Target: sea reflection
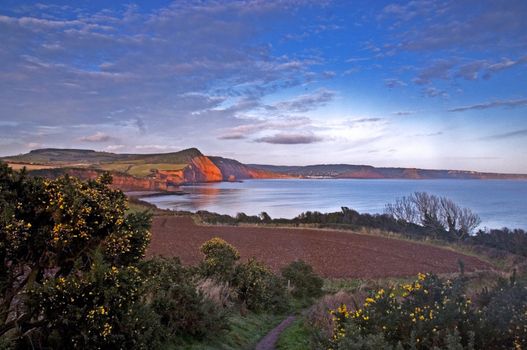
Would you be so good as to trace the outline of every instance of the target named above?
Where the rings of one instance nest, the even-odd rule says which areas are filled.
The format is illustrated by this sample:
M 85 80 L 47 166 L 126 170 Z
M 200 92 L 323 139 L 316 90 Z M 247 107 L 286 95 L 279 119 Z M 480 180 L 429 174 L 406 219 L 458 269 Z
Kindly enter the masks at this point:
M 343 205 L 361 212 L 382 213 L 387 203 L 416 191 L 423 191 L 442 196 L 447 196 L 461 205 L 470 208 L 482 217 L 482 226 L 527 228 L 527 185 L 527 181 L 477 180 L 360 180 L 347 179 L 337 180 L 332 179 L 320 180 L 274 179 L 272 180 L 250 180 L 239 183 L 225 182 L 181 187 L 186 195 L 169 195 L 143 198 L 147 201 L 161 208 L 190 211 L 206 210 L 223 214 L 235 215 L 241 211 L 249 215 L 256 215 L 264 211 L 274 218 L 282 217 L 291 218 L 305 211 L 319 211 L 323 212 L 338 211 Z

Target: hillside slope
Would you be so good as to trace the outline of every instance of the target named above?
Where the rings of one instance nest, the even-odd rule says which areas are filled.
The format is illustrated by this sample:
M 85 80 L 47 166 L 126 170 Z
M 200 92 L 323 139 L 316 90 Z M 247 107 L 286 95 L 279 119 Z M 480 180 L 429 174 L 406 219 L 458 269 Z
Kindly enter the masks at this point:
M 49 177 L 55 177 L 65 174 L 73 175 L 85 179 L 91 179 L 97 177 L 104 171 L 108 171 L 114 176 L 114 186 L 127 191 L 142 190 L 170 190 L 182 184 L 225 181 L 233 181 L 245 179 L 287 177 L 282 174 L 276 174 L 263 170 L 252 169 L 235 160 L 219 157 L 210 157 L 203 155 L 197 148 L 190 148 L 177 152 L 154 154 L 119 154 L 89 150 L 73 149 L 57 149 L 50 148 L 30 151 L 26 154 L 1 158 L 16 169 L 26 166 L 31 174 Z
M 309 178 L 346 178 L 369 179 L 506 179 L 527 180 L 527 174 L 511 174 L 489 173 L 471 171 L 455 170 L 434 170 L 428 169 L 406 168 L 375 167 L 367 165 L 329 164 L 302 166 L 279 166 L 256 164 L 248 164 L 249 167 L 266 171 L 300 177 Z
M 204 155 L 194 147 L 177 152 L 148 154 L 119 154 L 78 149 L 62 149 L 48 148 L 35 150 L 25 154 L 0 158 L 16 169 L 26 166 L 31 174 L 55 177 L 65 173 L 87 179 L 95 178 L 104 171 L 109 171 L 114 177 L 114 186 L 129 191 L 141 190 L 152 191 L 164 190 L 169 191 L 183 184 L 225 181 L 235 181 L 249 179 L 284 178 L 345 178 L 368 179 L 506 179 L 527 180 L 527 175 L 488 173 L 452 170 L 429 170 L 425 169 L 376 167 L 366 165 L 330 164 L 303 166 L 281 166 L 254 164 L 244 164 L 233 159 Z

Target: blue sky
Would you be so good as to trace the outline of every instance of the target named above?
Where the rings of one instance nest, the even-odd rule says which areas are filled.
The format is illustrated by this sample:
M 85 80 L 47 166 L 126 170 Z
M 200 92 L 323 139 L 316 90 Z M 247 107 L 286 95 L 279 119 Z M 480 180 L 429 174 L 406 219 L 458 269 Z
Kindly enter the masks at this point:
M 301 1 L 180 1 L 137 2 L 79 1 L 48 2 L 2 1 L 0 10 L 0 155 L 11 155 L 42 147 L 84 148 L 124 153 L 168 152 L 196 146 L 206 154 L 236 158 L 242 162 L 296 165 L 323 163 L 343 163 L 527 173 L 527 1 Z

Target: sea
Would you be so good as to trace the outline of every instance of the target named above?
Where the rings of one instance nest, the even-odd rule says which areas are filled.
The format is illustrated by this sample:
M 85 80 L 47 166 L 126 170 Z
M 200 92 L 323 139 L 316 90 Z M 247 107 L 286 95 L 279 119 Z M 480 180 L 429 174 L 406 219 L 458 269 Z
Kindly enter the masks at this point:
M 182 186 L 183 195 L 169 195 L 149 196 L 142 199 L 164 209 L 192 211 L 204 210 L 224 214 L 235 215 L 241 212 L 250 215 L 256 215 L 264 211 L 274 218 L 292 218 L 306 211 L 332 212 L 341 210 L 341 207 L 347 207 L 362 213 L 383 213 L 387 203 L 392 203 L 398 198 L 409 195 L 417 191 L 448 197 L 461 206 L 469 208 L 480 216 L 482 222 L 479 228 L 500 228 L 505 227 L 527 229 L 527 181 L 499 180 L 441 180 L 373 179 L 261 179 L 238 182 L 223 182 Z

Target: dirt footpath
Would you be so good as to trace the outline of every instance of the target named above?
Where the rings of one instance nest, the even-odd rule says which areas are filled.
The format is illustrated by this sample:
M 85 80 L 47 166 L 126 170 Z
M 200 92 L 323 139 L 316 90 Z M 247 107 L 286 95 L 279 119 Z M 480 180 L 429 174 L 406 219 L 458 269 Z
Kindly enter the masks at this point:
M 415 275 L 419 272 L 445 273 L 458 271 L 458 260 L 464 261 L 466 271 L 489 269 L 490 265 L 478 259 L 448 250 L 424 244 L 379 236 L 372 236 L 343 231 L 285 228 L 206 226 L 196 225 L 190 217 L 160 216 L 153 218 L 152 239 L 147 255 L 179 256 L 184 264 L 197 264 L 201 258 L 199 248 L 202 243 L 213 237 L 221 237 L 238 249 L 243 259 L 255 257 L 272 267 L 275 271 L 297 259 L 301 259 L 312 265 L 317 273 L 325 277 L 342 278 L 372 278 Z

